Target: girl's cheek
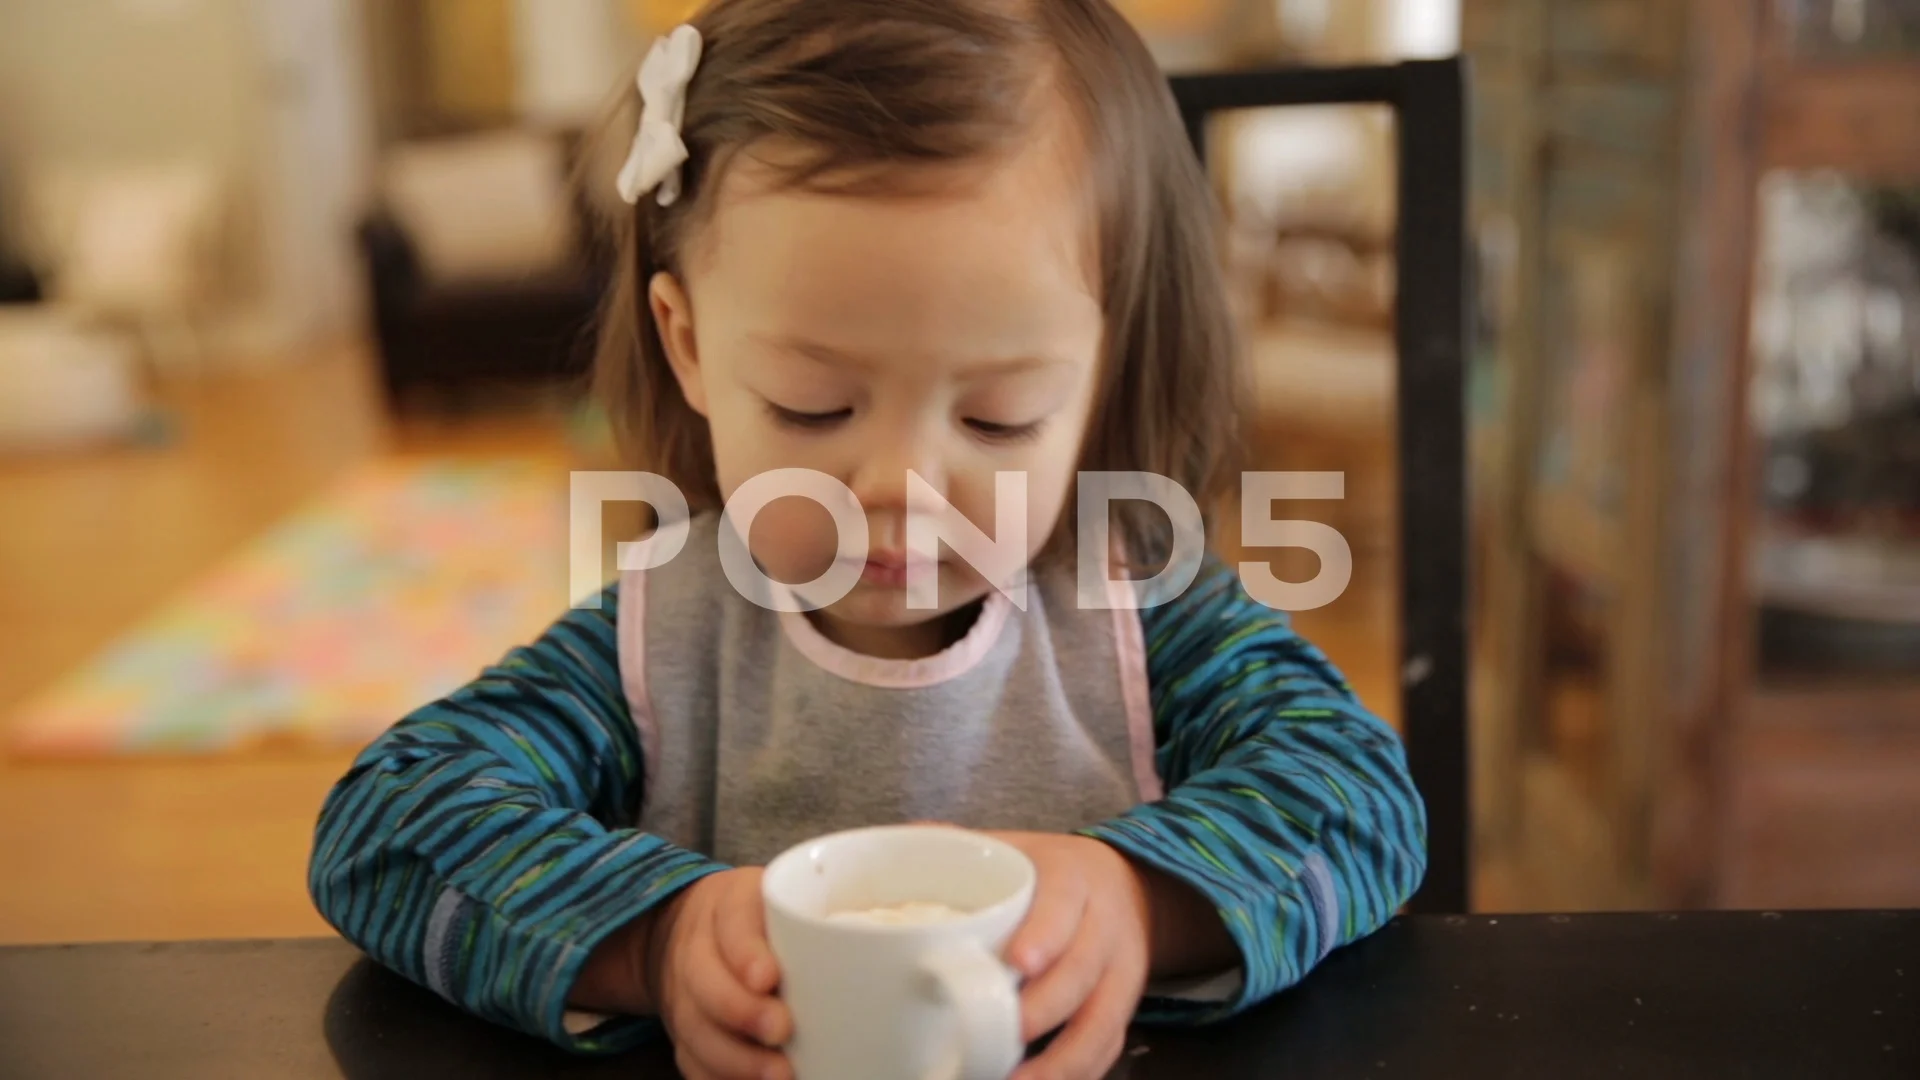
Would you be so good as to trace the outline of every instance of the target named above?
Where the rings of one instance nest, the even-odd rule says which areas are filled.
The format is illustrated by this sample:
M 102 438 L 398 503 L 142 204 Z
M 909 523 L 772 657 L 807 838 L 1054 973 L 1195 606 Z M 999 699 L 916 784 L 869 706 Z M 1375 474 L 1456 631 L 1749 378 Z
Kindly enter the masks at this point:
M 1035 506 L 1031 509 L 1028 542 L 1028 556 L 1030 560 L 1038 555 L 1046 546 L 1065 518 L 1074 514 L 1076 508 L 1064 504 L 1064 500 L 1057 499 Z
M 1072 514 L 1073 508 L 1065 505 L 1077 467 L 1071 445 L 1050 450 L 1043 460 L 1032 463 L 1028 473 L 1028 496 L 1031 533 L 1038 534 L 1040 543 L 1057 523 L 1063 512 Z
M 769 502 L 754 519 L 749 538 L 749 548 L 771 577 L 788 584 L 804 583 L 816 579 L 832 567 L 837 553 L 837 536 L 832 515 L 815 501 L 799 497 L 782 497 Z

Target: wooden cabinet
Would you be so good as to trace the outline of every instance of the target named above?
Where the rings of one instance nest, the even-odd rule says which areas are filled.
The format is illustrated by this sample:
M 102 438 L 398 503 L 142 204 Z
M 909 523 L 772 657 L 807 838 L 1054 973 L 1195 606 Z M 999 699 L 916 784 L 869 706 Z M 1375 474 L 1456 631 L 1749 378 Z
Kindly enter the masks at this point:
M 1795 446 L 1840 440 L 1881 479 L 1884 506 L 1852 514 L 1894 558 L 1855 590 L 1877 598 L 1875 631 L 1908 617 L 1920 642 L 1920 603 L 1904 609 L 1887 597 L 1920 593 L 1903 568 L 1920 564 L 1920 468 L 1908 489 L 1897 478 L 1905 439 L 1920 445 L 1920 308 L 1858 288 L 1853 310 L 1817 296 L 1797 310 L 1757 286 L 1762 250 L 1805 258 L 1821 244 L 1765 248 L 1782 184 L 1855 191 L 1860 208 L 1920 189 L 1920 3 L 1903 0 L 1467 0 L 1464 36 L 1476 59 L 1475 220 L 1483 279 L 1481 381 L 1490 388 L 1477 415 L 1477 568 L 1476 818 L 1486 904 L 1513 908 L 1920 903 L 1920 659 L 1894 636 L 1867 672 L 1859 639 L 1836 638 L 1822 661 L 1806 636 L 1763 652 L 1761 642 L 1810 625 L 1805 601 L 1782 622 L 1775 548 L 1814 532 L 1825 546 L 1790 550 L 1803 567 L 1852 555 L 1860 535 L 1831 514 L 1795 513 L 1762 478 L 1792 487 Z M 1863 319 L 1884 367 L 1913 359 L 1911 431 L 1886 392 L 1867 410 L 1783 434 L 1751 358 L 1756 349 L 1812 370 L 1846 355 L 1814 340 L 1821 319 Z M 1907 243 L 1920 261 L 1920 225 L 1903 237 L 1896 213 L 1877 259 Z M 1838 595 L 1813 577 L 1799 594 Z M 1871 442 L 1869 423 L 1895 432 Z

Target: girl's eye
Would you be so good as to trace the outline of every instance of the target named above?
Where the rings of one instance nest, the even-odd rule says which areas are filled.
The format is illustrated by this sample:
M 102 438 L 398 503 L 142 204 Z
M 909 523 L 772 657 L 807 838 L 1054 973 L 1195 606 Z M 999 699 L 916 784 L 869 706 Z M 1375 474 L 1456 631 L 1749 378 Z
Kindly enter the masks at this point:
M 833 427 L 849 418 L 852 414 L 852 408 L 845 408 L 829 412 L 815 413 L 804 412 L 785 408 L 769 402 L 768 408 L 775 420 L 782 425 L 803 430 L 820 430 Z
M 978 436 L 988 441 L 999 443 L 1016 443 L 1029 441 L 1038 437 L 1043 427 L 1043 422 L 1039 421 L 1027 424 L 1009 425 L 974 419 L 965 422 Z

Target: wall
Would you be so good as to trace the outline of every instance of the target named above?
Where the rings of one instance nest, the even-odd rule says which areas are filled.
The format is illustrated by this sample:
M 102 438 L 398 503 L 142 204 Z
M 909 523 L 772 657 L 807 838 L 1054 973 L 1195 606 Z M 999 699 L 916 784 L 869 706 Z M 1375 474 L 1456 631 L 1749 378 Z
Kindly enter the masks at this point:
M 14 236 L 26 233 L 22 192 L 27 176 L 44 169 L 190 157 L 211 162 L 223 172 L 227 190 L 220 267 L 222 317 L 210 330 L 215 353 L 263 353 L 349 332 L 358 319 L 360 289 L 350 239 L 351 220 L 361 207 L 371 146 L 358 9 L 347 0 L 0 0 L 0 196 Z
M 429 99 L 449 118 L 483 124 L 506 122 L 513 117 L 516 90 L 514 10 L 508 0 L 421 0 L 421 24 Z
M 1283 37 L 1294 50 L 1322 63 L 1363 62 L 1449 56 L 1459 51 L 1460 0 L 1275 0 L 1278 24 Z
M 245 0 L 6 0 L 0 3 L 0 190 L 17 222 L 19 193 L 25 171 L 44 164 L 110 162 L 190 155 L 213 161 L 228 171 L 234 190 L 235 237 L 247 235 L 256 223 L 261 105 Z M 227 281 L 249 282 L 260 268 L 260 253 L 238 238 L 228 251 Z
M 267 138 L 262 157 L 261 236 L 267 267 L 263 282 L 271 333 L 286 343 L 340 338 L 363 324 L 364 272 L 354 230 L 370 202 L 375 140 L 366 31 L 360 6 L 352 0 L 252 0 L 257 43 L 269 76 L 263 119 Z
M 608 0 L 516 0 L 514 7 L 518 111 L 523 119 L 542 125 L 569 127 L 592 123 L 607 107 L 620 87 L 630 86 L 637 65 L 638 43 L 628 32 L 630 25 Z
M 379 139 L 382 144 L 522 122 L 551 127 L 577 127 L 598 119 L 621 87 L 629 87 L 651 33 L 641 11 L 622 0 L 355 0 L 367 29 Z

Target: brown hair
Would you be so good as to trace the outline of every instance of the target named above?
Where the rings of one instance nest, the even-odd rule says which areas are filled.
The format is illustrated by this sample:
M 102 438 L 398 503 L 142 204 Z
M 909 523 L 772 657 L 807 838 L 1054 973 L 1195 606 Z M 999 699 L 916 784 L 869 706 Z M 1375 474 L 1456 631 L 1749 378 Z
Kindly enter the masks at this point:
M 781 178 L 794 187 L 849 189 L 886 183 L 903 168 L 966 162 L 1004 152 L 1035 124 L 1034 93 L 1055 88 L 1072 108 L 1097 206 L 1098 279 L 1107 326 L 1102 385 L 1082 450 L 1081 470 L 1148 471 L 1171 477 L 1209 509 L 1222 491 L 1241 432 L 1233 328 L 1215 248 L 1213 201 L 1164 79 L 1139 36 L 1107 0 L 714 0 L 692 21 L 706 41 L 702 61 L 689 87 L 682 133 L 690 152 L 680 201 L 664 209 L 649 195 L 613 223 L 619 270 L 603 315 L 594 381 L 626 460 L 676 482 L 696 511 L 721 505 L 708 426 L 683 398 L 651 315 L 646 290 L 655 271 L 679 271 L 691 233 L 710 211 L 730 156 L 768 138 L 803 149 Z M 1171 536 L 1164 514 L 1144 503 L 1115 505 L 1116 534 L 1137 559 L 1164 559 Z M 610 128 L 609 138 L 631 138 L 631 120 Z M 1059 532 L 1070 539 L 1074 514 L 1070 506 Z

